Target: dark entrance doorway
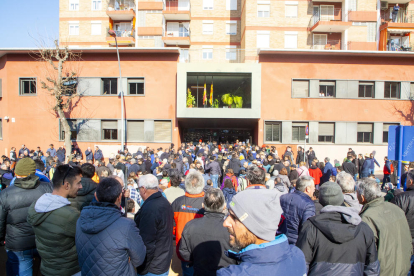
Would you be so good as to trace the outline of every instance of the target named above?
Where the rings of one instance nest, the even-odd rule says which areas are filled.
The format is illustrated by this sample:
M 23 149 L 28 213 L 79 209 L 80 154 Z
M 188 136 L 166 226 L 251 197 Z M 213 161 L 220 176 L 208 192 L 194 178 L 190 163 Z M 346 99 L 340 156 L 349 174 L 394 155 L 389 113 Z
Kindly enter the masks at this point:
M 225 142 L 234 143 L 237 139 L 241 142 L 256 143 L 258 119 L 204 119 L 194 118 L 190 119 L 186 118 L 187 119 L 179 119 L 178 123 L 181 131 L 181 142 L 194 142 L 198 143 L 201 139 L 204 142 L 211 142 L 216 141 L 219 143 L 227 143 Z

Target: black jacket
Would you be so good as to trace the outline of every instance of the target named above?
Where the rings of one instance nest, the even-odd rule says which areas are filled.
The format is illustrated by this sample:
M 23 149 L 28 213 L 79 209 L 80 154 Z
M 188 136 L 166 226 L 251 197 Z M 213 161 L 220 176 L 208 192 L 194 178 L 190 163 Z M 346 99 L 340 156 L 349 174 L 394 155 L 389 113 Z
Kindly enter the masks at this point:
M 352 177 L 353 176 L 358 173 L 357 169 L 354 163 L 350 162 L 347 161 L 342 164 L 342 166 L 345 172 L 349 173 Z
M 161 274 L 169 270 L 171 260 L 173 252 L 173 224 L 174 216 L 172 208 L 168 201 L 159 191 L 147 198 L 136 215 L 134 219 L 146 247 L 146 257 L 144 263 L 137 268 L 137 273 L 143 275 L 148 273 Z
M 179 252 L 182 258 L 192 263 L 194 267 L 194 276 L 207 275 L 215 276 L 218 269 L 237 263 L 235 260 L 230 258 L 225 255 L 225 251 L 232 249 L 229 243 L 229 234 L 227 230 L 223 225 L 224 217 L 224 213 L 205 212 L 204 217 L 187 222 L 181 237 Z
M 352 276 L 367 275 L 379 275 L 380 271 L 380 265 L 378 259 L 375 240 L 373 232 L 367 224 L 361 221 L 357 210 L 348 207 L 328 205 L 321 210 L 321 214 L 311 218 L 304 224 L 296 244 L 303 252 L 305 256 L 308 269 L 308 276 L 316 275 L 320 276 L 337 275 L 348 275 Z
M 299 163 L 304 161 L 304 152 L 302 151 L 298 151 L 297 154 L 296 160 L 296 164 L 300 165 L 299 164 Z
M 87 206 L 93 201 L 95 192 L 97 185 L 91 178 L 82 177 L 81 179 L 82 189 L 80 189 L 77 193 L 77 194 L 76 198 L 71 198 L 67 199 L 71 202 L 71 207 L 73 207 L 80 211 L 82 210 L 84 206 Z
M 7 188 L 0 193 L 0 242 L 6 240 L 6 249 L 13 251 L 22 251 L 36 248 L 35 239 L 35 235 L 32 226 L 27 221 L 28 210 L 31 204 L 39 199 L 43 194 L 52 192 L 52 187 L 50 183 L 40 182 L 39 178 L 33 174 L 25 178 L 17 178 L 15 181 L 13 186 Z
M 233 169 L 234 174 L 238 175 L 240 170 L 240 160 L 236 158 L 232 158 L 229 162 L 228 167 L 227 165 L 227 169 Z
M 414 242 L 414 188 L 413 186 L 409 186 L 406 192 L 401 193 L 395 196 L 391 201 L 391 203 L 393 203 L 399 207 L 403 210 L 407 219 L 410 229 L 411 235 Z

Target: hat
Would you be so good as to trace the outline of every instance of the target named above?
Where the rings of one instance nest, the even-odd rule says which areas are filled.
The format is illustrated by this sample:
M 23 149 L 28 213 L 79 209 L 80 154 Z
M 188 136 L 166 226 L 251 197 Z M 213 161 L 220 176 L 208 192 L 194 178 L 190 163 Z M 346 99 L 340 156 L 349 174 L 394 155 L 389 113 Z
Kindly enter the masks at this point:
M 123 166 L 122 167 L 122 163 L 118 162 L 115 167 L 116 169 L 121 170 L 122 170 Z
M 322 206 L 330 205 L 339 206 L 343 204 L 344 200 L 344 198 L 341 187 L 336 183 L 332 182 L 327 182 L 320 186 L 319 193 L 319 201 Z
M 36 166 L 35 161 L 30 158 L 24 158 L 17 162 L 15 169 L 15 174 L 21 176 L 28 176 L 35 173 L 36 170 Z
M 294 164 L 292 164 L 291 167 L 296 168 L 298 167 Z
M 370 157 L 370 154 L 369 153 L 365 153 L 364 157 L 365 156 L 366 157 Z
M 245 190 L 236 194 L 232 199 L 229 205 L 229 209 L 232 210 L 236 217 L 245 225 L 248 230 L 261 239 L 268 241 L 272 241 L 274 240 L 283 211 L 280 205 L 280 193 L 275 189 L 270 190 L 264 189 L 252 189 L 248 190 Z

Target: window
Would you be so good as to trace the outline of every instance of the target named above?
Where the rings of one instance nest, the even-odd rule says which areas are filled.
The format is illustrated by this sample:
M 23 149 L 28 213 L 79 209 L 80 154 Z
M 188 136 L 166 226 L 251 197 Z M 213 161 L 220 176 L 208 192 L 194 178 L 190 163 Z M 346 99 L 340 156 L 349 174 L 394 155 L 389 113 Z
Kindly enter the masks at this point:
M 285 17 L 288 18 L 297 18 L 298 16 L 298 2 L 296 1 L 285 1 Z
M 384 123 L 383 126 L 383 143 L 388 143 L 388 139 L 389 127 L 392 126 L 398 126 L 398 124 L 390 124 Z
M 116 95 L 118 94 L 117 87 L 117 78 L 103 78 L 102 81 L 102 95 Z
M 69 10 L 72 11 L 79 11 L 79 0 L 69 0 Z
M 128 119 L 127 124 L 127 140 L 130 141 L 143 142 L 145 141 L 144 136 L 144 121 L 129 121 Z
M 270 32 L 268 31 L 257 31 L 257 48 L 269 48 L 270 40 Z
M 320 81 L 319 84 L 319 91 L 320 89 L 319 97 L 335 97 L 335 81 Z
M 226 24 L 226 34 L 229 35 L 236 35 L 237 33 L 237 21 L 227 21 Z
M 157 142 L 171 142 L 172 138 L 171 139 L 172 133 L 172 125 L 171 121 L 154 121 L 154 141 Z
M 71 132 L 71 140 L 77 140 L 77 121 L 74 119 L 66 119 L 69 125 Z M 65 132 L 62 123 L 60 119 L 60 140 L 64 140 L 65 138 Z
M 237 0 L 226 0 L 226 10 L 237 10 Z
M 304 98 L 309 97 L 309 81 L 307 80 L 293 80 L 292 85 L 292 97 Z
M 189 49 L 180 49 L 180 55 L 179 60 L 181 63 L 185 63 L 189 62 L 190 58 L 189 60 Z
M 329 21 L 334 20 L 334 5 L 320 5 L 320 20 L 323 21 Z
M 281 123 L 279 122 L 265 122 L 265 141 L 268 142 L 281 142 Z
M 400 97 L 400 83 L 398 82 L 385 82 L 384 93 L 384 98 L 392 98 L 399 99 Z
M 106 121 L 102 120 L 104 121 L 101 121 L 102 135 L 102 140 L 117 140 L 118 138 L 118 123 L 116 120 Z
M 79 35 L 79 23 L 69 23 L 69 35 Z
M 102 0 L 92 0 L 92 10 L 95 11 L 101 10 Z
M 213 21 L 211 20 L 203 20 L 203 26 L 202 24 L 203 34 L 212 35 L 213 33 Z
M 92 21 L 91 24 L 91 35 L 101 35 L 101 29 L 102 31 L 101 25 L 101 21 Z
M 203 0 L 203 9 L 206 10 L 213 10 L 213 8 L 214 0 Z
M 327 34 L 314 34 L 313 37 L 313 49 L 322 50 L 324 50 L 327 44 Z
M 128 79 L 128 94 L 131 95 L 144 95 L 144 78 L 138 78 L 134 79 Z
M 358 123 L 357 130 L 357 142 L 360 143 L 372 143 L 373 124 L 365 123 Z
M 211 46 L 203 46 L 202 53 L 202 59 L 205 60 L 211 60 L 213 57 L 213 47 Z
M 237 58 L 237 49 L 235 45 L 233 47 L 233 45 L 231 46 L 226 46 L 226 60 L 236 60 Z
M 259 1 L 257 5 L 257 16 L 260 17 L 270 17 L 270 2 L 266 1 Z
M 293 123 L 292 126 L 292 142 L 305 142 L 306 133 L 306 129 L 307 123 Z
M 284 40 L 285 38 L 285 48 L 296 49 L 297 47 L 297 32 L 291 31 L 285 31 Z
M 20 95 L 35 95 L 36 93 L 36 79 L 34 78 L 20 78 Z
M 333 123 L 319 123 L 318 142 L 327 143 L 334 143 L 334 134 L 335 124 Z
M 361 98 L 374 98 L 374 91 L 375 83 L 373 82 L 359 82 L 359 90 L 358 97 Z

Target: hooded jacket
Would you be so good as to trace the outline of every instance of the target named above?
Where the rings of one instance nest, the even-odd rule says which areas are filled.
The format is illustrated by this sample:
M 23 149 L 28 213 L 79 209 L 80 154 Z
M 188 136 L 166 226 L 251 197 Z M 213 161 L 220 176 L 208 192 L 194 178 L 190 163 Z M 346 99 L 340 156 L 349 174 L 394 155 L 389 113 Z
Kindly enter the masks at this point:
M 33 174 L 25 178 L 15 178 L 14 185 L 7 188 L 0 193 L 0 242 L 4 240 L 6 241 L 6 249 L 13 251 L 22 251 L 36 248 L 35 239 L 35 234 L 32 227 L 27 221 L 28 210 L 31 204 L 39 199 L 43 194 L 52 192 L 51 183 L 41 182 L 38 177 Z
M 337 275 L 347 275 L 351 276 L 368 275 L 380 275 L 380 269 L 374 236 L 372 231 L 366 223 L 362 222 L 357 210 L 341 206 L 335 206 L 329 205 L 322 208 L 320 215 L 310 218 L 304 225 L 300 234 L 296 245 L 302 250 L 305 255 L 309 276 L 316 275 L 320 276 Z
M 357 196 L 358 195 L 354 192 L 355 193 L 345 193 L 344 196 L 344 203 L 347 207 L 351 207 L 356 209 L 359 213 L 360 212 L 363 206 L 359 203 Z
M 28 223 L 33 227 L 36 237 L 36 247 L 42 259 L 41 266 L 41 271 L 43 275 L 53 275 L 70 276 L 80 271 L 75 243 L 76 223 L 80 214 L 78 210 L 70 206 L 70 202 L 66 198 L 48 193 L 46 193 L 30 206 L 27 218 Z
M 414 242 L 414 186 L 409 186 L 406 192 L 401 193 L 395 196 L 390 202 L 394 204 L 401 208 L 405 214 L 408 223 L 410 228 L 411 236 Z
M 331 174 L 332 176 L 332 171 L 333 167 L 331 163 L 330 162 L 326 162 L 328 163 L 325 163 L 325 165 L 323 169 L 323 175 L 320 181 L 320 184 L 322 184 L 329 181 Z
M 227 268 L 223 268 L 217 271 L 218 276 L 230 276 L 271 275 L 278 275 L 301 276 L 306 275 L 306 265 L 304 255 L 300 249 L 293 245 L 289 245 L 288 241 L 286 236 L 282 234 L 276 237 L 273 241 L 259 245 L 253 244 L 249 245 L 238 253 L 227 251 L 225 254 L 241 263 L 238 265 L 231 265 Z
M 342 164 L 344 171 L 354 177 L 358 172 L 357 168 L 356 168 L 355 164 L 350 161 L 347 160 L 347 161 Z
M 411 265 L 410 260 L 412 253 L 412 241 L 410 231 L 407 220 L 403 211 L 398 207 L 388 202 L 385 202 L 383 197 L 380 197 L 364 205 L 360 214 L 363 221 L 369 225 L 374 234 L 376 244 L 378 253 L 378 259 L 380 263 L 381 275 L 405 276 L 409 272 Z
M 71 202 L 71 206 L 75 208 L 79 211 L 81 211 L 81 207 L 85 204 L 86 205 L 90 203 L 94 198 L 94 196 L 97 185 L 91 178 L 86 178 L 82 177 L 81 180 L 82 187 L 77 193 L 77 197 L 75 198 L 70 198 L 69 201 Z
M 119 208 L 115 204 L 102 202 L 92 202 L 90 206 L 86 206 L 82 211 L 76 226 L 76 245 L 79 263 L 81 269 L 82 275 L 95 276 L 101 276 L 106 275 L 111 276 L 115 275 L 136 276 L 135 268 L 141 265 L 144 261 L 146 254 L 146 248 L 135 224 L 133 220 L 123 217 Z
M 222 191 L 225 198 L 225 200 L 227 204 L 228 207 L 233 197 L 234 196 L 235 196 L 237 192 L 234 190 L 236 189 L 224 188 Z

